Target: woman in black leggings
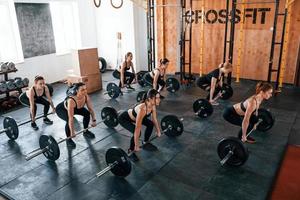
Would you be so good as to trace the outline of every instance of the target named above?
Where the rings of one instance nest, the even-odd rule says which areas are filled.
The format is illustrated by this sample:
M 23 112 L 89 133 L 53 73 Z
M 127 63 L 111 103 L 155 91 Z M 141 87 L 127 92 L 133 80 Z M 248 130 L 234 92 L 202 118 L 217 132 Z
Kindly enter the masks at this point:
M 37 105 L 35 104 L 42 104 L 44 107 L 43 115 L 44 115 L 43 119 L 44 123 L 49 125 L 53 124 L 53 120 L 52 122 L 47 116 L 50 106 L 51 106 L 53 111 L 51 112 L 55 112 L 55 108 L 51 98 L 49 90 L 47 86 L 43 77 L 41 76 L 36 76 L 34 80 L 34 85 L 28 90 L 20 95 L 19 99 L 22 104 L 30 107 L 30 115 L 31 121 L 32 119 L 31 125 L 34 130 L 38 130 L 38 126 L 35 122 L 36 113 L 37 109 Z
M 267 100 L 268 99 L 272 96 L 273 88 L 271 84 L 262 82 L 259 82 L 256 86 L 256 92 L 255 94 L 244 101 L 236 104 L 232 106 L 226 108 L 223 114 L 224 119 L 230 123 L 242 127 L 242 138 L 241 138 L 243 142 L 255 143 L 255 139 L 251 137 L 250 136 L 246 137 L 247 134 L 252 128 L 256 129 L 256 124 L 258 121 L 257 116 L 259 107 L 263 100 Z
M 145 82 L 149 85 L 153 86 L 153 90 L 154 89 L 158 90 L 158 92 L 162 91 L 165 87 L 166 83 L 165 84 L 166 78 L 166 70 L 168 66 L 169 62 L 170 61 L 166 58 L 162 59 L 161 58 L 159 66 L 150 72 L 146 73 L 143 78 L 144 78 Z
M 119 121 L 120 125 L 132 133 L 134 134 L 130 141 L 130 146 L 128 150 L 128 153 L 135 152 L 140 151 L 139 137 L 140 139 L 142 125 L 146 126 L 144 138 L 144 142 L 147 143 L 152 133 L 153 127 L 155 126 L 158 138 L 161 136 L 161 132 L 159 124 L 157 118 L 156 106 L 160 105 L 160 94 L 154 89 L 150 89 L 145 96 L 143 101 L 132 108 L 124 112 L 119 115 Z M 132 159 L 137 162 L 138 158 L 134 153 L 132 154 Z M 152 120 L 148 119 L 152 113 Z
M 66 136 L 69 137 L 75 137 L 74 122 L 74 115 L 79 115 L 83 116 L 83 125 L 84 129 L 88 127 L 90 122 L 90 114 L 92 117 L 92 122 L 91 124 L 93 127 L 96 126 L 96 118 L 92 105 L 91 101 L 88 95 L 87 96 L 87 91 L 86 87 L 84 83 L 80 82 L 81 83 L 76 83 L 72 85 L 73 90 L 73 94 L 69 96 L 62 102 L 57 105 L 56 110 L 58 117 L 62 119 L 66 122 L 65 129 Z M 66 141 L 68 147 L 76 148 L 76 145 L 73 140 L 70 138 Z M 95 136 L 93 133 L 88 130 L 87 130 L 82 134 L 85 136 L 89 138 L 94 138 Z M 87 108 L 86 110 L 85 106 L 86 104 Z
M 223 76 L 227 76 L 231 71 L 232 73 L 232 65 L 228 62 L 226 62 L 219 65 L 218 68 L 210 72 L 204 76 L 200 77 L 196 82 L 197 86 L 206 91 L 209 91 L 209 102 L 213 105 L 217 105 L 219 104 L 215 101 L 219 98 L 220 94 L 219 92 L 223 84 Z
M 132 61 L 133 57 L 133 53 L 129 52 L 125 55 L 125 60 L 121 66 L 119 68 L 114 70 L 113 75 L 116 79 L 120 79 L 119 87 L 124 88 L 125 84 L 126 86 L 126 87 L 130 89 L 135 89 L 131 87 L 130 84 L 132 84 L 134 80 L 138 80 L 137 79 L 133 65 Z M 129 72 L 130 68 L 132 71 L 133 72 Z

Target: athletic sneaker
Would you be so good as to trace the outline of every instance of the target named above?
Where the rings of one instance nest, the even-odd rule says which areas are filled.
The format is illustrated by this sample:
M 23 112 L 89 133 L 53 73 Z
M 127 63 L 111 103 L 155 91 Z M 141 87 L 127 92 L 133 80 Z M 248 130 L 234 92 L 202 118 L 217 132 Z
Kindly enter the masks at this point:
M 67 139 L 66 141 L 67 147 L 74 148 L 76 148 L 76 146 L 75 142 L 71 139 Z
M 253 137 L 249 136 L 248 135 L 247 140 L 246 142 L 252 144 L 256 143 L 256 141 Z
M 131 151 L 133 150 L 128 149 L 129 158 L 134 162 L 140 161 L 139 160 L 139 159 L 137 155 L 133 152 Z
M 39 128 L 35 122 L 32 122 L 31 125 L 34 130 L 37 131 Z
M 127 85 L 126 88 L 132 90 L 136 90 L 134 88 L 129 85 Z
M 53 124 L 53 120 L 52 122 L 49 118 L 45 117 L 43 120 L 44 123 L 48 125 L 52 125 Z
M 94 139 L 95 137 L 95 135 L 91 132 L 88 130 L 86 130 L 83 134 L 84 136 L 90 139 Z
M 142 141 L 144 142 L 142 142 L 143 148 L 144 149 L 150 151 L 154 151 L 158 149 L 156 146 L 149 142 Z

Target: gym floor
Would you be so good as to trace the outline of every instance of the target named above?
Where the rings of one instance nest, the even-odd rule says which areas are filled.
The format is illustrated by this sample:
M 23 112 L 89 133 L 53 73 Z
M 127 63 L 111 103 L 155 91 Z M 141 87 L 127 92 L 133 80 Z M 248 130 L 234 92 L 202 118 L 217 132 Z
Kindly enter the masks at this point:
M 159 108 L 159 119 L 168 114 L 173 114 L 185 118 L 183 122 L 185 131 L 180 137 L 173 139 L 164 136 L 152 142 L 158 147 L 158 151 L 151 152 L 144 150 L 139 153 L 140 161 L 134 164 L 131 174 L 124 179 L 117 178 L 109 172 L 100 178 L 94 178 L 97 172 L 106 167 L 105 158 L 105 151 L 112 146 L 118 146 L 124 149 L 128 148 L 130 138 L 120 134 L 131 135 L 119 126 L 113 130 L 106 128 L 103 123 L 91 130 L 97 135 L 93 140 L 86 139 L 81 135 L 75 138 L 77 148 L 73 150 L 67 150 L 65 143 L 60 144 L 61 156 L 56 162 L 47 161 L 43 156 L 39 156 L 29 161 L 25 161 L 25 155 L 37 147 L 39 136 L 43 134 L 50 134 L 57 139 L 65 137 L 64 132 L 64 123 L 55 116 L 51 116 L 55 124 L 49 127 L 38 120 L 40 130 L 34 133 L 29 124 L 20 127 L 20 137 L 15 141 L 9 141 L 5 134 L 0 135 L 0 191 L 11 198 L 23 200 L 58 199 L 70 200 L 79 199 L 152 199 L 266 199 L 270 194 L 286 148 L 287 144 L 300 145 L 299 129 L 300 119 L 300 90 L 288 86 L 284 87 L 282 92 L 265 103 L 262 107 L 269 108 L 275 117 L 275 125 L 266 133 L 254 133 L 257 144 L 247 144 L 250 151 L 249 159 L 243 167 L 235 168 L 220 165 L 216 149 L 219 141 L 224 137 L 237 135 L 239 128 L 229 124 L 222 117 L 222 111 L 226 106 L 243 100 L 253 94 L 256 81 L 243 80 L 239 83 L 233 82 L 234 96 L 228 101 L 223 101 L 219 106 L 215 106 L 213 115 L 204 121 L 194 116 L 192 105 L 197 98 L 207 96 L 197 87 L 183 88 L 175 94 L 167 94 Z M 126 94 L 116 100 L 111 100 L 102 90 L 91 95 L 98 120 L 103 106 L 112 106 L 118 110 L 126 109 L 135 102 L 137 92 Z M 18 122 L 29 116 L 29 108 L 22 108 L 2 115 L 14 117 Z M 54 88 L 54 104 L 59 103 L 65 96 L 66 85 L 56 84 Z M 115 81 L 109 71 L 102 75 L 104 88 L 109 81 Z M 83 125 L 78 117 L 77 130 Z M 137 91 L 141 90 L 137 85 Z M 2 125 L 3 116 L 0 121 Z

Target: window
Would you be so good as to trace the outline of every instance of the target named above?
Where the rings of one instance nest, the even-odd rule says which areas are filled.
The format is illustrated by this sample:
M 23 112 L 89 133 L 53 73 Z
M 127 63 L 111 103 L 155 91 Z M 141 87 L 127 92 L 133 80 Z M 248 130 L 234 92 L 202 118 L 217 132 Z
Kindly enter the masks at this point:
M 71 49 L 78 49 L 81 45 L 79 23 L 78 6 L 76 2 L 50 2 L 50 6 L 54 36 L 55 40 L 56 52 L 59 55 L 69 53 L 71 52 Z
M 7 0 L 0 0 L 0 60 L 1 62 L 5 62 L 9 61 L 12 62 L 19 63 L 24 61 L 22 49 L 21 41 L 18 28 L 16 15 L 13 1 Z

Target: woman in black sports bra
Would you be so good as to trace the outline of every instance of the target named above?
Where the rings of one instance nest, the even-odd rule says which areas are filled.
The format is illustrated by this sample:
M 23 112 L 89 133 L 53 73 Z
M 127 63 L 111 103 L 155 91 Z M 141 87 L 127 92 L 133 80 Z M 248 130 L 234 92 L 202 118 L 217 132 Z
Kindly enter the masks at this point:
M 218 68 L 199 78 L 196 83 L 197 83 L 197 86 L 206 91 L 209 91 L 209 102 L 213 105 L 218 105 L 218 103 L 216 101 L 217 98 L 219 98 L 219 92 L 223 84 L 223 76 L 227 76 L 231 71 L 232 73 L 232 67 L 231 63 L 227 62 L 226 62 L 219 65 Z
M 132 61 L 133 57 L 133 55 L 131 52 L 127 52 L 125 56 L 125 60 L 119 68 L 114 70 L 113 75 L 116 79 L 120 79 L 119 87 L 124 88 L 125 84 L 128 89 L 135 89 L 130 86 L 130 84 L 132 84 L 134 80 L 137 80 L 137 76 L 135 73 L 135 72 Z M 130 68 L 132 71 L 133 72 L 129 72 Z
M 44 107 L 43 113 L 44 115 L 43 119 L 44 123 L 49 125 L 53 124 L 53 120 L 52 122 L 47 116 L 47 115 L 51 105 L 52 109 L 52 112 L 55 113 L 55 109 L 48 87 L 45 83 L 44 77 L 37 75 L 34 80 L 34 85 L 28 90 L 20 95 L 19 99 L 22 104 L 30 107 L 30 113 L 31 121 L 32 119 L 31 125 L 34 130 L 38 130 L 38 126 L 35 122 L 36 113 L 37 109 L 37 105 L 35 104 L 42 104 Z
M 119 116 L 119 121 L 120 125 L 132 133 L 134 134 L 130 141 L 130 146 L 127 153 L 134 151 L 136 152 L 140 150 L 139 137 L 140 139 L 142 125 L 146 126 L 144 137 L 144 142 L 147 143 L 152 133 L 153 127 L 155 126 L 158 138 L 161 136 L 161 132 L 159 124 L 157 118 L 156 106 L 160 105 L 160 94 L 154 89 L 150 89 L 144 97 L 144 100 L 140 103 L 134 106 L 134 107 L 123 112 Z M 137 161 L 138 160 L 137 156 L 133 153 L 132 156 L 133 160 Z M 150 115 L 152 119 L 149 119 Z
M 150 72 L 146 73 L 143 78 L 144 78 L 145 82 L 150 85 L 154 87 L 152 88 L 155 89 L 159 92 L 160 92 L 165 88 L 166 82 L 165 84 L 166 78 L 166 70 L 168 66 L 169 62 L 170 61 L 166 58 L 162 59 L 161 58 L 160 62 L 159 66 L 158 66 Z
M 242 128 L 242 141 L 245 142 L 253 143 L 256 141 L 251 137 L 249 136 L 246 138 L 247 133 L 253 128 L 256 129 L 255 125 L 258 121 L 257 116 L 257 112 L 263 100 L 267 100 L 268 99 L 272 96 L 273 88 L 271 84 L 263 82 L 259 82 L 256 86 L 256 92 L 255 94 L 244 101 L 233 105 L 234 106 L 227 107 L 224 111 L 223 116 L 225 120 L 232 124 L 243 127 Z
M 83 116 L 83 127 L 84 129 L 88 127 L 90 122 L 90 116 L 92 117 L 92 121 L 91 126 L 96 126 L 96 118 L 91 101 L 88 95 L 87 96 L 87 91 L 86 87 L 84 83 L 80 82 L 81 83 L 75 83 L 72 87 L 73 91 L 72 95 L 66 97 L 65 100 L 57 105 L 56 110 L 58 117 L 62 119 L 66 122 L 65 129 L 66 136 L 68 137 L 75 137 L 74 120 L 74 115 L 79 115 Z M 66 140 L 67 146 L 74 148 L 76 147 L 76 145 L 71 138 L 67 139 L 69 140 Z M 93 133 L 88 130 L 87 130 L 82 134 L 85 136 L 89 138 L 94 138 L 95 136 Z M 86 104 L 87 108 L 84 108 Z

